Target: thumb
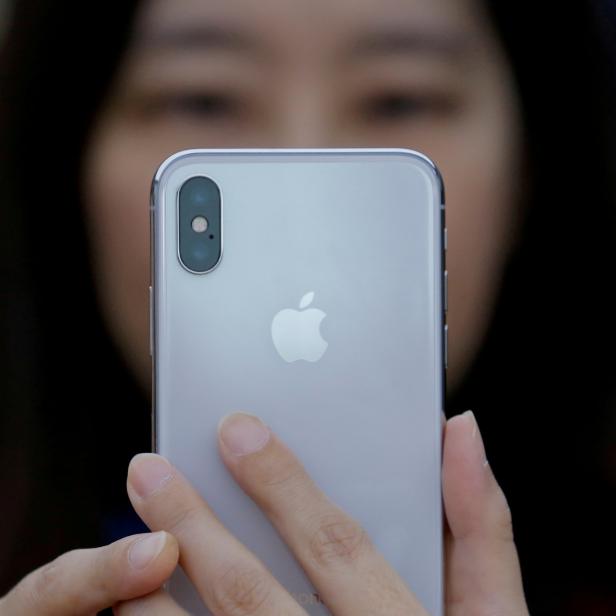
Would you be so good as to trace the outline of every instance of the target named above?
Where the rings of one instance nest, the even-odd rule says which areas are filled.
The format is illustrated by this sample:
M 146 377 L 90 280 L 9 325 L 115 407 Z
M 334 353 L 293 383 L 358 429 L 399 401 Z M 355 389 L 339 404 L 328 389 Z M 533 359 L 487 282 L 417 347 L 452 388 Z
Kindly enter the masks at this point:
M 494 613 L 519 616 L 528 615 L 523 589 L 519 562 L 513 538 L 511 515 L 506 499 L 486 459 L 484 445 L 473 413 L 469 411 L 449 420 L 446 425 L 443 452 L 443 492 L 445 512 L 448 524 L 446 569 L 447 585 L 446 599 L 448 615 Z
M 120 601 L 142 596 L 160 587 L 172 573 L 178 562 L 178 546 L 174 536 L 163 532 L 128 537 L 104 547 L 76 550 L 63 554 L 53 561 L 29 574 L 0 601 L 0 616 L 16 616 L 34 614 L 41 616 L 86 616 L 110 607 Z

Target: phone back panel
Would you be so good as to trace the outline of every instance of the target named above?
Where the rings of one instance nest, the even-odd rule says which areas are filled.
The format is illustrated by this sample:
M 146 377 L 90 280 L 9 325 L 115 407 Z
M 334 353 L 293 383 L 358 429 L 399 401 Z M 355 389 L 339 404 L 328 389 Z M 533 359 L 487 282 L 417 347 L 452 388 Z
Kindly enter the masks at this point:
M 190 479 L 226 526 L 261 559 L 310 614 L 328 614 L 302 570 L 259 509 L 234 482 L 219 458 L 216 442 L 217 423 L 222 416 L 237 409 L 257 414 L 290 446 L 325 493 L 362 524 L 373 541 L 433 616 L 442 615 L 441 415 L 444 388 L 443 291 L 443 221 L 442 188 L 435 167 L 422 156 L 406 150 L 273 150 L 253 151 L 195 150 L 177 154 L 162 165 L 153 184 L 152 214 L 153 256 L 153 325 L 155 450 L 168 458 Z M 223 250 L 219 265 L 206 275 L 189 273 L 178 260 L 178 191 L 185 181 L 194 176 L 206 176 L 216 182 L 221 191 Z M 181 572 L 170 581 L 169 590 L 193 614 L 208 614 Z M 289 320 L 274 324 L 275 316 L 287 308 Z M 287 362 L 302 353 L 310 357 Z

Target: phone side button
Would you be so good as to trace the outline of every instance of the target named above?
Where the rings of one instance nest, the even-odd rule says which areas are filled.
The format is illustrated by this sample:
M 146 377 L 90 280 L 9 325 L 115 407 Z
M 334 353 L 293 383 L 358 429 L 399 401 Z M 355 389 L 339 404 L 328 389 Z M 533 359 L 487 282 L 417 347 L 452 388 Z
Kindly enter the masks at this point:
M 449 368 L 448 367 L 448 327 L 447 323 L 444 327 L 444 343 L 443 347 L 444 357 L 444 361 L 445 369 Z
M 444 271 L 443 290 L 443 297 L 444 311 L 447 312 L 448 310 L 448 271 L 446 270 Z
M 149 352 L 151 357 L 153 354 L 153 313 L 152 292 L 152 288 L 153 287 L 149 286 Z

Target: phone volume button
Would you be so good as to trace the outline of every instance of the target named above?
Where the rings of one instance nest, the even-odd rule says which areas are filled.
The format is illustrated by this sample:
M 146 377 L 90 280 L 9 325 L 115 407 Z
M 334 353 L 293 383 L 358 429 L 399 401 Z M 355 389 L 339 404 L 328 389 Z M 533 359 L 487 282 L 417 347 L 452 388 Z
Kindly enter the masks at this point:
M 448 272 L 449 271 L 445 270 L 443 276 L 443 307 L 445 314 L 448 310 Z
M 447 323 L 444 327 L 443 349 L 444 357 L 444 364 L 446 370 L 448 367 L 448 326 Z
M 153 313 L 152 288 L 153 287 L 149 286 L 149 352 L 151 357 L 153 354 Z

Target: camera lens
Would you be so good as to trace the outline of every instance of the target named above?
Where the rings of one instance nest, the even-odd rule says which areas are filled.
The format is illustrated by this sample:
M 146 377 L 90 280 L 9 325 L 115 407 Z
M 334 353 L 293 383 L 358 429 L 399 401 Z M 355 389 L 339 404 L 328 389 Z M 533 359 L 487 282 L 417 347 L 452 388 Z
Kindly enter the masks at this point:
M 196 176 L 186 181 L 181 187 L 178 199 L 178 224 L 179 258 L 184 267 L 193 273 L 206 273 L 215 267 L 220 260 L 222 248 L 221 239 L 221 201 L 220 190 L 214 181 L 209 178 L 201 176 Z
M 202 262 L 208 259 L 209 252 L 206 246 L 198 246 L 193 249 L 193 256 L 196 261 Z

